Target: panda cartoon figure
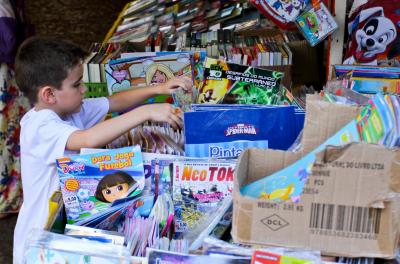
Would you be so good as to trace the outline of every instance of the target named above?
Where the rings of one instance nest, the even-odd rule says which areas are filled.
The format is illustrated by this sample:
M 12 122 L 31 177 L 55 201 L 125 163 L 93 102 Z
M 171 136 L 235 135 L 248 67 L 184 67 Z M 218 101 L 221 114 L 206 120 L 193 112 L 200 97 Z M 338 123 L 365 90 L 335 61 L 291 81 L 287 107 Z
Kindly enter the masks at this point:
M 395 23 L 390 19 L 384 15 L 384 9 L 381 7 L 372 7 L 360 11 L 356 17 L 349 24 L 349 35 L 353 37 L 350 42 L 349 49 L 343 64 L 354 64 L 377 65 L 377 60 L 379 55 L 386 53 L 395 42 L 397 37 L 397 29 Z

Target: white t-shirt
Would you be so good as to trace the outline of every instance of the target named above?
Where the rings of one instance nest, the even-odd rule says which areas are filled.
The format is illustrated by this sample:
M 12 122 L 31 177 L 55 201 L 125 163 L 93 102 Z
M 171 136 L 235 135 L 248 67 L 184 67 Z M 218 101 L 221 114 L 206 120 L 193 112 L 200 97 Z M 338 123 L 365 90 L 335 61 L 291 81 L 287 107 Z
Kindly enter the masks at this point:
M 17 222 L 14 233 L 14 263 L 18 264 L 22 263 L 25 245 L 28 233 L 34 228 L 44 229 L 48 216 L 48 203 L 52 193 L 60 188 L 58 175 L 55 164 L 56 159 L 72 153 L 65 150 L 67 141 L 70 135 L 77 130 L 83 130 L 91 127 L 101 121 L 105 116 L 109 109 L 109 104 L 108 99 L 103 97 L 94 99 L 85 99 L 82 104 L 81 111 L 68 117 L 64 120 L 59 117 L 54 111 L 46 109 L 38 111 L 32 109 L 25 114 L 21 121 L 21 132 L 20 136 L 21 154 L 21 172 L 24 200 L 18 216 Z

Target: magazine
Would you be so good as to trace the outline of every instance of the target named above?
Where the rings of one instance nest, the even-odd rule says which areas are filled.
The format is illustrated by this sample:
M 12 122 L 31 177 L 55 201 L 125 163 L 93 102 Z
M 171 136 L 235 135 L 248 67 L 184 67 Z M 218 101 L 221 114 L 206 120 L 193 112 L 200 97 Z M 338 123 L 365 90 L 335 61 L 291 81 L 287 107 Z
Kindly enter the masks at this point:
M 175 227 L 176 237 L 188 232 L 193 232 L 198 228 L 198 234 L 194 236 L 193 235 L 185 236 L 185 238 L 190 238 L 190 244 L 194 241 L 200 233 L 207 228 L 217 215 L 220 217 L 225 213 L 220 210 L 226 211 L 229 206 L 233 188 L 233 176 L 235 165 L 235 160 L 227 161 L 221 161 L 187 160 L 185 161 L 179 161 L 171 163 L 171 170 L 173 181 L 172 194 L 175 210 Z M 217 220 L 214 226 L 218 223 L 219 219 Z
M 207 203 L 211 205 L 215 202 L 219 202 L 228 196 L 231 196 L 233 187 L 233 176 L 235 165 L 235 161 L 227 161 L 223 162 L 219 161 L 191 161 L 178 161 L 172 163 L 173 191 L 173 199 L 176 201 L 180 201 L 202 203 Z
M 82 155 L 76 155 L 69 158 L 61 158 L 56 160 L 57 169 L 60 180 L 60 184 L 67 215 L 68 223 L 73 223 L 89 217 L 94 217 L 98 214 L 113 210 L 112 207 L 125 202 L 140 193 L 144 186 L 144 172 L 141 151 L 139 146 L 133 146 L 124 148 L 109 150 L 97 153 Z
M 273 71 L 236 64 L 231 63 L 207 57 L 205 63 L 204 84 L 200 91 L 198 99 L 198 103 L 217 103 L 240 104 L 259 104 L 270 105 L 278 103 L 280 87 L 280 82 L 284 75 L 282 72 Z

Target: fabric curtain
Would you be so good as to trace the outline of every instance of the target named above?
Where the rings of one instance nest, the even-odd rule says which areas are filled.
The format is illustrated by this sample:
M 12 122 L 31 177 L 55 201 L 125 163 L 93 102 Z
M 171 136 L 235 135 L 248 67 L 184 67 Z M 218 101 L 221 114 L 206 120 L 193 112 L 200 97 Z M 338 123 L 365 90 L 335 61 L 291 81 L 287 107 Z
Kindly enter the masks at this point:
M 19 139 L 20 127 L 19 122 L 23 115 L 31 107 L 28 101 L 16 87 L 13 70 L 5 63 L 1 63 L 0 66 L 0 148 L 0 214 L 9 213 L 14 213 L 18 211 L 22 202 L 22 188 L 20 170 L 20 152 Z

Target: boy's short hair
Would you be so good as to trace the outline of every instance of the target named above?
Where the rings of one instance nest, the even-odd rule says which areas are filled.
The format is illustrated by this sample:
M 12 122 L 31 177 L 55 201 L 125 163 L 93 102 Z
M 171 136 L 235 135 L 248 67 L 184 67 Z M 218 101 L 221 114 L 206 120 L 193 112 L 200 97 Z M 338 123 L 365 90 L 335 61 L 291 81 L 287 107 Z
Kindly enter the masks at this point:
M 33 103 L 37 102 L 37 97 L 39 89 L 44 86 L 51 86 L 57 89 L 61 89 L 62 83 L 69 73 L 72 68 L 82 62 L 87 53 L 74 43 L 65 40 L 48 37 L 33 37 L 26 40 L 19 48 L 16 59 L 15 72 L 15 76 L 18 87 L 28 98 Z

